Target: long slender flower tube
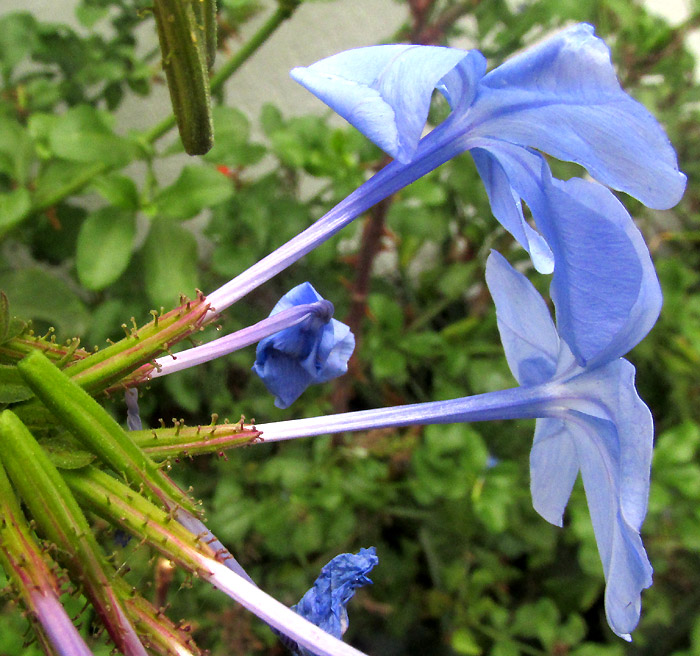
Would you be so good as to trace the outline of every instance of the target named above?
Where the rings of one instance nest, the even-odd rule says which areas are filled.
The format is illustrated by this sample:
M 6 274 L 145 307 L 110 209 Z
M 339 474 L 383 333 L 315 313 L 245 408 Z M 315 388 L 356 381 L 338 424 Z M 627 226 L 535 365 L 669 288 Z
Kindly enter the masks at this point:
M 322 298 L 309 282 L 305 282 L 295 287 L 281 298 L 267 319 L 219 339 L 181 352 L 176 355 L 159 358 L 144 371 L 138 370 L 134 376 L 155 378 L 206 362 L 259 342 L 254 370 L 276 397 L 276 406 L 286 408 L 310 385 L 326 382 L 346 372 L 348 360 L 353 352 L 355 340 L 348 326 L 332 318 L 334 310 L 333 303 Z
M 595 185 L 552 180 L 546 162 L 536 150 L 583 165 L 598 181 L 632 195 L 652 208 L 667 208 L 676 204 L 684 192 L 685 176 L 678 171 L 675 154 L 663 130 L 646 109 L 620 89 L 606 44 L 594 35 L 592 26 L 580 23 L 512 58 L 486 75 L 486 61 L 479 52 L 427 46 L 391 45 L 350 50 L 291 72 L 293 77 L 396 159 L 310 227 L 206 298 L 219 312 L 320 244 L 371 206 L 464 151 L 470 151 L 485 184 L 494 215 L 526 249 L 540 272 L 554 272 L 555 304 L 568 304 L 565 313 L 578 317 L 584 309 L 589 322 L 609 320 L 607 333 L 586 334 L 570 334 L 570 327 L 561 324 L 562 333 L 580 364 L 602 353 L 616 337 L 615 324 L 620 328 L 644 291 L 645 264 L 639 265 L 639 244 L 631 218 L 623 208 L 613 222 L 595 206 L 603 196 L 605 207 L 616 202 L 604 186 L 594 193 Z M 449 118 L 421 139 L 434 89 L 443 93 L 453 108 Z M 539 233 L 524 220 L 521 200 L 530 205 Z M 570 208 L 587 219 L 575 225 L 586 234 L 571 232 Z M 626 268 L 623 289 L 615 274 Z M 597 276 L 596 291 L 590 285 L 590 272 Z
M 259 588 L 249 580 L 227 567 L 221 560 L 221 554 L 214 553 L 215 545 L 210 545 L 206 536 L 196 536 L 143 496 L 136 493 L 112 476 L 93 468 L 86 468 L 80 471 L 65 472 L 65 479 L 75 495 L 97 514 L 138 536 L 165 556 L 207 581 L 247 608 L 272 627 L 309 652 L 323 656 L 363 656 L 362 653 L 279 602 Z
M 10 483 L 4 468 L 0 462 L 0 513 L 2 520 L 0 527 L 0 563 L 29 612 L 29 617 L 36 627 L 38 636 L 48 653 L 55 653 L 61 656 L 91 656 L 92 653 L 85 643 L 60 602 L 61 585 L 56 574 L 52 569 L 46 551 L 41 549 L 27 523 Z
M 658 287 L 652 284 L 645 292 L 649 302 L 630 318 L 623 330 L 625 337 L 604 357 L 579 366 L 566 342 L 559 335 L 543 299 L 527 279 L 513 268 L 495 251 L 487 260 L 486 279 L 496 304 L 498 325 L 509 366 L 521 387 L 457 399 L 258 425 L 265 443 L 313 435 L 419 424 L 436 424 L 522 418 L 538 418 L 531 455 L 531 490 L 534 508 L 548 521 L 561 527 L 563 511 L 580 470 L 606 581 L 605 605 L 608 622 L 615 633 L 626 639 L 639 621 L 641 590 L 651 585 L 651 569 L 639 533 L 646 512 L 654 425 L 649 410 L 636 393 L 633 366 L 621 357 L 644 337 L 635 323 L 651 324 L 656 316 Z M 560 314 L 559 321 L 575 320 Z

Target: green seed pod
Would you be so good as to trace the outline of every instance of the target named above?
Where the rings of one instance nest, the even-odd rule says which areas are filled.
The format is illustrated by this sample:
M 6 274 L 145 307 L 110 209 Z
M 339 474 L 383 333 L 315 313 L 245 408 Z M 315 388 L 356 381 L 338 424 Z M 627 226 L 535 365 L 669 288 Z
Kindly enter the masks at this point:
M 211 69 L 215 61 L 217 46 L 217 9 L 216 0 L 192 0 L 192 4 L 196 21 L 203 39 L 207 67 Z
M 208 38 L 196 19 L 195 6 L 198 13 L 204 13 L 204 7 L 198 7 L 203 0 L 155 0 L 153 8 L 161 47 L 163 68 L 166 74 L 171 100 L 181 139 L 187 153 L 191 155 L 201 155 L 209 151 L 213 144 L 213 126 L 206 50 Z

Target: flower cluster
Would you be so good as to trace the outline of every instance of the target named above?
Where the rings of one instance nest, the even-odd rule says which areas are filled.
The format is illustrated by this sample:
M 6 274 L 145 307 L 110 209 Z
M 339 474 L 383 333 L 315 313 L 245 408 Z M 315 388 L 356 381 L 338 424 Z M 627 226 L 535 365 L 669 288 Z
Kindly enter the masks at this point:
M 640 619 L 641 591 L 650 585 L 652 571 L 639 535 L 647 506 L 653 431 L 652 416 L 635 391 L 633 366 L 622 357 L 652 329 L 661 308 L 661 293 L 649 252 L 630 215 L 609 188 L 624 191 L 652 208 L 671 208 L 684 192 L 685 176 L 678 171 L 674 152 L 656 119 L 620 88 L 606 47 L 589 26 L 577 24 L 488 72 L 480 52 L 393 44 L 348 51 L 291 72 L 294 77 L 395 159 L 309 228 L 211 294 L 187 302 L 97 354 L 57 354 L 37 339 L 16 368 L 17 399 L 0 417 L 4 518 L 0 548 L 3 564 L 37 620 L 50 653 L 89 653 L 58 602 L 58 588 L 43 557 L 34 547 L 13 490 L 17 491 L 39 532 L 54 545 L 71 579 L 79 582 L 117 648 L 125 654 L 200 654 L 190 637 L 121 581 L 90 531 L 85 509 L 137 536 L 173 562 L 219 588 L 270 624 L 298 654 L 357 655 L 358 651 L 339 640 L 347 626 L 346 604 L 378 561 L 373 548 L 335 558 L 296 607 L 289 609 L 262 591 L 201 520 L 195 503 L 170 480 L 158 461 L 171 455 L 211 452 L 232 446 L 383 427 L 525 418 L 537 418 L 530 461 L 532 501 L 538 513 L 558 526 L 579 472 L 582 477 L 606 583 L 605 607 L 611 630 L 627 640 Z M 169 348 L 211 321 L 237 300 L 313 249 L 376 203 L 466 150 L 474 157 L 495 217 L 529 254 L 538 273 L 549 274 L 556 321 L 531 283 L 495 251 L 486 263 L 486 280 L 497 309 L 498 327 L 508 363 L 519 386 L 472 397 L 264 424 L 142 430 L 133 391 L 127 397 L 129 431 L 124 431 L 94 398 L 97 393 L 139 384 L 258 343 L 254 368 L 281 408 L 288 407 L 310 386 L 344 374 L 355 343 L 349 328 L 333 318 L 333 305 L 306 282 L 285 295 L 265 320 L 207 344 L 172 354 Z M 545 155 L 581 164 L 594 180 L 554 178 Z M 437 88 L 453 110 L 445 121 L 423 137 L 431 98 Z M 69 435 L 73 460 L 65 467 L 44 446 L 57 435 Z M 4 348 L 12 365 L 26 354 L 27 338 Z M 54 420 L 48 427 L 35 421 L 39 407 Z M 13 567 L 19 550 L 32 567 Z M 531 212 L 534 226 L 527 220 L 523 200 Z

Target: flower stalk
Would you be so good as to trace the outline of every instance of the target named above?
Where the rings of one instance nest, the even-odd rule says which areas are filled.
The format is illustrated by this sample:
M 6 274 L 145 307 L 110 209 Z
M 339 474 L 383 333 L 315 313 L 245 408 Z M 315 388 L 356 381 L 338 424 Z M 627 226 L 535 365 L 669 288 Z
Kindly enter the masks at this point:
M 55 653 L 61 656 L 91 656 L 91 652 L 68 616 L 60 601 L 61 583 L 55 571 L 56 565 L 45 550 L 39 546 L 21 510 L 4 468 L 0 462 L 0 515 L 2 519 L 0 526 L 0 563 L 10 579 L 14 589 L 23 602 L 39 638 L 47 653 Z
M 0 435 L 3 445 L 2 461 L 11 479 L 42 533 L 56 546 L 58 555 L 74 579 L 81 582 L 84 591 L 100 617 L 115 645 L 127 656 L 148 656 L 134 627 L 129 620 L 122 600 L 112 583 L 115 573 L 104 557 L 89 525 L 78 504 L 61 476 L 33 436 L 12 411 L 6 409 L 0 416 Z
M 40 353 L 35 351 L 19 363 L 18 368 L 25 381 L 40 400 L 67 429 L 93 453 L 136 488 L 143 488 L 146 495 L 156 502 L 170 509 L 181 507 L 195 514 L 196 509 L 191 499 L 166 476 L 158 465 L 135 444 L 127 432 L 86 392 L 75 382 Z
M 166 557 L 215 586 L 256 614 L 267 623 L 314 653 L 324 656 L 360 656 L 361 652 L 326 633 L 262 591 L 251 581 L 225 565 L 228 553 L 214 552 L 204 540 L 186 529 L 168 514 L 111 476 L 94 468 L 87 468 L 82 470 L 64 473 L 66 480 L 78 498 L 100 516 L 138 536 Z

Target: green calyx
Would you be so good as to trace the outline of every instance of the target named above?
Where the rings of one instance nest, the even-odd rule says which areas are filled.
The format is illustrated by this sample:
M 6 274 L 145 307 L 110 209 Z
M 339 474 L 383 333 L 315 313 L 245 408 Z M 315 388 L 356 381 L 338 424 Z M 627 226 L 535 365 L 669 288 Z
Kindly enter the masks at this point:
M 259 431 L 252 425 L 246 424 L 242 420 L 238 423 L 213 424 L 208 426 L 185 426 L 178 423 L 173 428 L 164 428 L 134 431 L 130 431 L 129 435 L 140 448 L 151 457 L 158 459 L 173 457 L 177 458 L 214 453 L 221 453 L 229 449 L 250 444 L 261 440 Z
M 126 616 L 121 599 L 112 585 L 114 571 L 105 558 L 80 507 L 60 474 L 33 436 L 16 415 L 10 409 L 0 413 L 0 439 L 2 443 L 2 461 L 12 482 L 22 498 L 41 532 L 56 545 L 59 556 L 74 578 L 80 581 L 85 592 L 101 618 L 111 638 L 122 652 L 131 656 L 146 656 L 146 652 Z
M 155 502 L 169 509 L 181 507 L 192 513 L 197 513 L 193 502 L 167 477 L 156 463 L 137 446 L 126 431 L 83 389 L 39 352 L 34 352 L 19 363 L 18 368 L 25 382 L 41 402 L 81 444 L 135 488 L 140 489 Z
M 184 300 L 182 305 L 166 313 L 159 315 L 154 314 L 154 319 L 142 327 L 129 330 L 127 336 L 119 341 L 76 362 L 66 369 L 66 373 L 84 389 L 93 394 L 114 386 L 120 387 L 145 381 L 154 367 L 150 363 L 154 358 L 167 352 L 170 347 L 202 329 L 203 325 L 212 317 L 205 297 L 200 295 L 196 300 Z

